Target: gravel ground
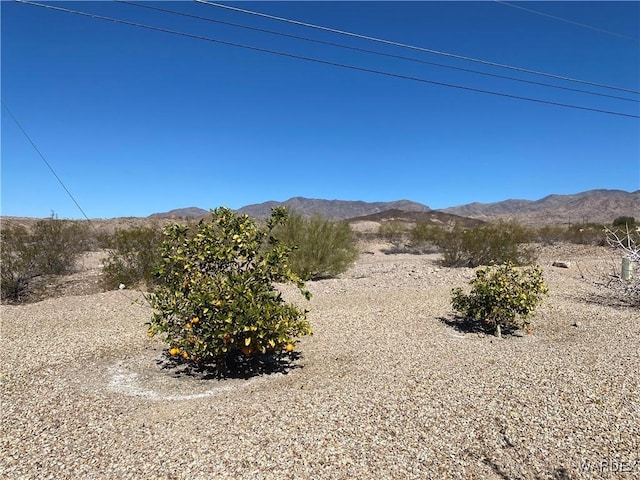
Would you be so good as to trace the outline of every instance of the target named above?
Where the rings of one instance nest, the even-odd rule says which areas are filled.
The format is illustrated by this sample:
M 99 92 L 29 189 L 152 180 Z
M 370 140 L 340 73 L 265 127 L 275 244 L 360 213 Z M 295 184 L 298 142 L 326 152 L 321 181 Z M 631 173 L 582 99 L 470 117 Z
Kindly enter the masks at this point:
M 449 302 L 451 287 L 466 286 L 474 271 L 438 267 L 437 256 L 385 255 L 374 245 L 359 260 L 342 278 L 308 283 L 314 296 L 309 306 L 314 335 L 300 341 L 298 369 L 248 380 L 207 380 L 175 375 L 158 365 L 164 346 L 158 339 L 147 340 L 144 324 L 151 315 L 140 294 L 130 290 L 61 297 L 23 306 L 2 306 L 2 410 L 0 476 L 7 479 L 348 479 L 426 479 L 431 478 L 528 479 L 640 478 L 640 311 L 606 298 L 599 288 L 581 278 L 581 273 L 610 269 L 610 256 L 603 248 L 571 246 L 545 247 L 540 258 L 551 293 L 534 322 L 533 334 L 499 338 L 461 331 L 442 321 L 453 318 Z M 554 260 L 571 260 L 571 269 L 550 267 Z

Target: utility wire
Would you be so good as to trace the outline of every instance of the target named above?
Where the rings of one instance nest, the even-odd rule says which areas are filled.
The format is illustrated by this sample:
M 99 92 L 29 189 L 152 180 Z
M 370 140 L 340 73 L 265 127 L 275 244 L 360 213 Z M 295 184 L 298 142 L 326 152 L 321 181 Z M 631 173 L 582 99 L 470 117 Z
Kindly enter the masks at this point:
M 10 110 L 3 100 L 1 102 L 6 111 L 18 127 L 22 133 L 34 149 L 62 187 L 80 211 L 84 217 L 95 230 L 98 231 L 78 202 L 55 171 L 51 165 L 37 147 L 31 138 Z
M 391 54 L 350 46 L 343 44 L 314 39 L 307 37 L 254 27 L 243 24 L 234 23 L 167 9 L 144 4 L 140 4 L 124 0 L 114 0 L 116 2 L 138 7 L 210 22 L 225 25 L 251 30 L 314 43 L 382 56 L 390 58 L 400 59 L 422 64 L 435 66 L 497 78 L 505 79 L 514 81 L 524 83 L 570 91 L 615 99 L 638 103 L 640 100 L 601 93 L 575 88 L 566 87 L 547 83 L 528 80 L 502 75 L 489 73 L 476 70 L 427 61 L 399 55 Z
M 42 160 L 71 199 L 87 221 L 96 233 L 100 233 L 99 232 L 96 226 L 88 216 L 73 195 L 41 152 L 23 127 L 3 100 L 0 100 L 1 104 L 22 133 Z M 122 289 L 118 289 L 118 292 L 133 303 L 137 303 L 137 300 L 133 300 L 127 295 L 126 295 Z M 147 296 L 138 286 L 136 290 L 141 293 L 143 298 L 149 303 Z M 146 306 L 150 308 L 148 304 Z
M 568 23 L 574 25 L 582 27 L 621 38 L 633 41 L 640 44 L 640 39 L 615 32 L 613 32 L 586 24 L 581 23 L 546 13 L 531 9 L 518 5 L 499 0 L 493 0 L 497 3 L 507 6 L 525 11 L 543 16 Z
M 16 0 L 17 2 L 40 7 L 112 22 L 181 36 L 256 51 L 292 58 L 359 71 L 365 72 L 424 83 L 480 93 L 532 102 L 613 115 L 631 118 L 640 118 L 640 116 L 636 115 L 594 108 L 515 95 L 442 82 L 377 70 L 340 63 L 273 50 L 216 39 L 202 36 L 119 19 L 65 8 L 56 6 L 23 0 Z
M 350 32 L 313 24 L 271 15 L 212 2 L 205 0 L 193 0 L 198 3 L 266 18 L 316 29 L 376 42 L 400 47 L 448 57 L 521 72 L 525 73 L 538 75 L 568 81 L 635 94 L 640 94 L 640 91 L 634 90 L 568 77 L 523 68 L 474 58 L 435 50 L 402 43 Z

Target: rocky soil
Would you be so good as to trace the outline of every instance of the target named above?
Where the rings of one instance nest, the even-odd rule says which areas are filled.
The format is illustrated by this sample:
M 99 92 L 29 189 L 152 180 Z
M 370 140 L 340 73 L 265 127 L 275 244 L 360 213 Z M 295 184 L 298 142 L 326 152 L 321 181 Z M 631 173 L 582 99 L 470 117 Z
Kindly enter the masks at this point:
M 539 255 L 551 293 L 534 322 L 534 332 L 499 339 L 456 327 L 449 302 L 451 287 L 466 286 L 474 271 L 439 267 L 437 255 L 383 255 L 384 245 L 367 245 L 358 262 L 340 278 L 308 283 L 314 296 L 308 306 L 315 335 L 302 339 L 297 348 L 300 356 L 288 372 L 243 379 L 219 380 L 185 376 L 163 367 L 164 346 L 159 339 L 147 340 L 145 324 L 151 313 L 140 292 L 129 290 L 95 293 L 100 258 L 87 256 L 84 270 L 58 291 L 62 296 L 23 306 L 1 306 L 2 361 L 0 371 L 2 385 L 0 478 L 14 479 L 275 479 L 423 479 L 427 478 L 544 479 L 639 478 L 640 469 L 640 310 L 617 300 L 596 284 L 618 268 L 619 259 L 603 248 L 576 246 L 545 247 Z M 551 267 L 554 260 L 571 261 L 570 269 Z M 291 288 L 286 295 L 297 302 L 305 302 Z

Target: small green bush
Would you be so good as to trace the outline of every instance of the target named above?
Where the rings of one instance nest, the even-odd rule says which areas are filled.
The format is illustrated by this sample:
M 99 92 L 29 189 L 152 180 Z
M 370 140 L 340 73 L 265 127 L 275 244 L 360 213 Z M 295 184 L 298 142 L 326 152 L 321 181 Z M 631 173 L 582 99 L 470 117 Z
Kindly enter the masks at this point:
M 460 267 L 458 266 L 473 267 L 508 262 L 518 265 L 524 265 L 532 263 L 535 259 L 535 255 L 532 249 L 523 245 L 531 241 L 532 235 L 528 229 L 515 223 L 502 222 L 495 224 L 491 224 L 465 229 L 457 224 L 452 230 L 436 237 L 436 241 L 443 254 L 442 262 L 444 266 Z
M 150 288 L 154 282 L 153 272 L 160 260 L 159 247 L 163 239 L 162 230 L 154 225 L 147 227 L 136 227 L 116 230 L 112 235 L 102 238 L 102 242 L 108 252 L 107 257 L 103 263 L 102 278 L 102 287 L 108 290 L 117 288 L 121 284 L 131 286 L 143 283 Z
M 529 320 L 537 306 L 541 303 L 543 295 L 548 294 L 548 288 L 544 281 L 542 271 L 539 266 L 535 266 L 519 269 L 508 262 L 503 265 L 479 268 L 476 272 L 476 277 L 469 283 L 472 287 L 470 294 L 465 294 L 461 288 L 453 288 L 451 302 L 454 309 L 466 317 L 482 323 L 484 327 L 495 332 L 497 336 L 501 337 L 501 327 L 506 327 L 510 329 L 523 328 L 529 331 Z
M 175 225 L 164 228 L 165 239 L 160 246 L 161 262 L 157 270 L 157 284 L 148 298 L 152 307 L 156 310 L 149 325 L 149 336 L 164 332 L 171 356 L 181 356 L 188 362 L 201 366 L 214 366 L 220 375 L 227 370 L 229 360 L 269 353 L 277 355 L 293 350 L 296 337 L 312 333 L 306 318 L 307 311 L 285 302 L 273 282 L 294 283 L 308 300 L 310 295 L 303 282 L 288 266 L 288 258 L 292 248 L 277 240 L 272 234 L 275 227 L 286 222 L 286 210 L 273 209 L 265 227 L 261 228 L 248 215 L 238 215 L 224 207 L 213 211 L 209 222 L 201 221 L 194 227 Z
M 359 254 L 355 240 L 349 225 L 345 222 L 335 222 L 317 214 L 310 218 L 305 218 L 296 213 L 290 213 L 286 222 L 274 230 L 274 236 L 282 242 L 296 247 L 290 256 L 289 260 L 292 271 L 305 280 L 332 277 L 346 271 L 351 264 L 356 260 Z

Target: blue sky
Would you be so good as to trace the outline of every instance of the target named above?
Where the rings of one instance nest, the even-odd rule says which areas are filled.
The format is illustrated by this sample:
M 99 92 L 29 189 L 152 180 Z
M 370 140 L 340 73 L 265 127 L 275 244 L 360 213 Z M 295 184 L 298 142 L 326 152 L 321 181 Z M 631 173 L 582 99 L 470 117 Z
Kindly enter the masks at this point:
M 2 100 L 90 218 L 141 216 L 186 206 L 239 208 L 248 204 L 296 197 L 375 201 L 410 199 L 438 209 L 472 202 L 492 202 L 511 198 L 538 199 L 552 193 L 567 194 L 598 188 L 640 190 L 640 119 L 518 100 L 285 57 L 9 1 L 2 1 Z M 226 5 L 434 50 L 630 90 L 640 91 L 640 2 L 523 2 L 516 5 L 574 22 L 568 22 L 494 2 L 234 2 Z M 638 94 L 550 78 L 332 33 L 199 3 L 186 1 L 144 3 L 149 6 L 436 63 L 626 98 L 632 101 L 552 88 L 308 42 L 114 2 L 48 2 L 46 4 L 226 41 L 433 81 L 639 116 Z M 80 218 L 81 213 L 3 106 L 2 113 L 2 215 Z

